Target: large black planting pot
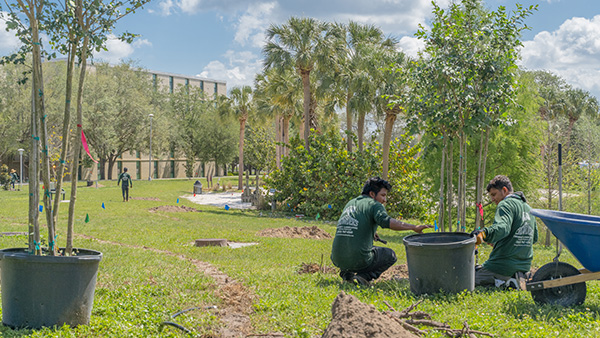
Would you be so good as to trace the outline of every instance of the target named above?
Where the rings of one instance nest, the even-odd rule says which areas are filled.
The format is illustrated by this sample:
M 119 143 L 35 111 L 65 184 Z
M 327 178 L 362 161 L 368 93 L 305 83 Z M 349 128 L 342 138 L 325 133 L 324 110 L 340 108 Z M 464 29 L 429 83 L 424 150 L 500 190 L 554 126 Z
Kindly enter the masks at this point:
M 442 291 L 448 293 L 457 293 L 474 290 L 475 245 L 476 239 L 468 234 L 459 232 L 439 232 L 433 233 L 419 234 L 406 236 L 403 240 L 406 250 L 407 261 L 411 291 L 416 295 L 427 294 L 432 294 Z
M 97 251 L 82 249 L 75 249 L 76 256 L 38 256 L 29 254 L 25 248 L 0 249 L 0 268 L 2 304 L 2 321 L 4 325 L 15 328 L 36 328 L 68 325 L 73 326 L 89 324 L 92 309 L 98 268 L 103 253 Z

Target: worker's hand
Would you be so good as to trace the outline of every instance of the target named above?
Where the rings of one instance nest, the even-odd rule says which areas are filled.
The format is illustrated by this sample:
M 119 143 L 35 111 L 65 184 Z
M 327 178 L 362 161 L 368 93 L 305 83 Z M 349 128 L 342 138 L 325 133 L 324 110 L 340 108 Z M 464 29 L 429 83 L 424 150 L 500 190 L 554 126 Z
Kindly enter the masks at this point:
M 384 244 L 388 244 L 386 243 L 388 242 L 380 238 L 378 234 L 376 232 L 374 236 L 374 241 L 376 241 L 380 242 Z
M 485 232 L 481 230 L 473 230 L 475 231 L 471 232 L 471 235 L 476 237 L 476 245 L 483 243 L 486 237 Z
M 417 233 L 422 233 L 423 230 L 429 228 L 433 228 L 433 226 L 429 225 L 420 225 L 416 226 L 413 230 L 414 231 Z

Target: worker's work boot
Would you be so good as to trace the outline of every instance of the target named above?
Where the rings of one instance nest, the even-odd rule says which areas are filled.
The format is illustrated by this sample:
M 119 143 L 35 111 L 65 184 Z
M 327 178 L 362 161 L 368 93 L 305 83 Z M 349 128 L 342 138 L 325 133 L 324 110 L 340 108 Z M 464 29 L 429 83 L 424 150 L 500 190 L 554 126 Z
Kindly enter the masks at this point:
M 339 274 L 343 281 L 344 282 L 349 283 L 353 283 L 353 278 L 354 280 L 355 273 L 348 271 L 341 270 Z
M 365 286 L 370 286 L 370 282 L 365 278 L 357 274 L 353 278 L 353 282 L 358 285 Z

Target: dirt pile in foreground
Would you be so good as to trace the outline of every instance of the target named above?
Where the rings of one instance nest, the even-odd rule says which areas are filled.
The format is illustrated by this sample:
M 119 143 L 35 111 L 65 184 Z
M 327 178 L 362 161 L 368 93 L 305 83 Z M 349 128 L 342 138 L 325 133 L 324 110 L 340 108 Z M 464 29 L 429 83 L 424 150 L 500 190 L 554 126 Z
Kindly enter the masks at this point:
M 360 302 L 356 297 L 346 294 L 342 291 L 335 299 L 332 306 L 332 320 L 321 338 L 340 338 L 357 337 L 374 338 L 395 337 L 399 338 L 412 337 L 418 337 L 408 331 L 400 324 L 395 320 L 376 310 L 374 306 Z
M 316 226 L 308 227 L 291 227 L 287 226 L 282 228 L 273 228 L 265 229 L 256 234 L 259 236 L 266 237 L 291 238 L 318 239 L 329 239 L 333 237 L 330 234 Z

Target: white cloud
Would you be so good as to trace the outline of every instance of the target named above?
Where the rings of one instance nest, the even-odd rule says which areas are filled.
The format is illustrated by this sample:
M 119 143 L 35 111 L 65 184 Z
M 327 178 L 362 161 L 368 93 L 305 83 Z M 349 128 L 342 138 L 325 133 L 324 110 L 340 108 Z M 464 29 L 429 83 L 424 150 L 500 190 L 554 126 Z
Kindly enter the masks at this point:
M 543 69 L 556 73 L 573 85 L 589 91 L 597 97 L 600 97 L 600 14 L 590 19 L 577 17 L 567 20 L 554 32 L 543 31 L 537 34 L 532 41 L 525 41 L 521 53 L 522 57 L 521 64 L 531 70 Z
M 252 47 L 262 48 L 265 42 L 264 32 L 268 28 L 270 21 L 269 19 L 277 6 L 277 2 L 269 2 L 267 3 L 262 3 L 254 5 L 250 5 L 248 9 L 238 20 L 237 29 L 234 40 L 242 46 L 245 46 L 247 41 L 249 41 Z
M 161 14 L 165 16 L 171 15 L 173 13 L 173 9 L 175 6 L 175 5 L 172 0 L 164 0 L 166 1 L 162 1 L 159 3 L 159 7 L 161 11 Z
M 226 80 L 228 89 L 230 89 L 236 86 L 247 85 L 252 85 L 256 74 L 261 71 L 262 65 L 262 61 L 256 55 L 251 52 L 237 52 L 230 50 L 225 53 L 224 57 L 226 63 L 216 60 L 210 62 L 198 76 L 206 78 L 219 79 Z
M 399 44 L 400 50 L 409 56 L 416 59 L 418 56 L 418 52 L 423 50 L 425 46 L 424 41 L 417 38 L 408 36 L 404 36 L 399 40 Z
M 119 40 L 114 34 L 110 34 L 106 43 L 107 50 L 94 53 L 94 59 L 101 60 L 113 64 L 118 63 L 126 59 L 133 54 L 136 49 L 146 46 L 152 46 L 151 42 L 146 39 L 139 39 L 135 40 L 132 44 Z
M 15 35 L 13 31 L 6 31 L 6 22 L 1 16 L 7 14 L 4 12 L 0 12 L 0 52 L 5 55 L 11 52 L 16 51 L 17 48 L 21 46 L 21 42 Z

